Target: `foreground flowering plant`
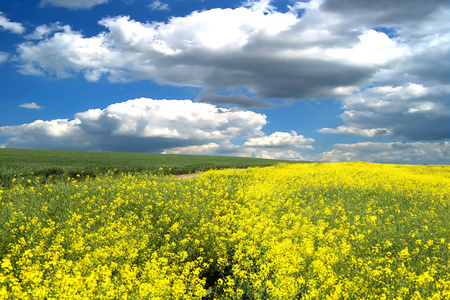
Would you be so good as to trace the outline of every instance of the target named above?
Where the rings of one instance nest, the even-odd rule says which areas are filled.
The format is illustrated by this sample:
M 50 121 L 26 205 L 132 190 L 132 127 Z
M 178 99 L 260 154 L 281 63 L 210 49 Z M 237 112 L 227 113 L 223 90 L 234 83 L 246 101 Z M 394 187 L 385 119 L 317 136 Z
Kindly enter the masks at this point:
M 226 171 L 211 171 L 193 179 L 178 179 L 172 176 L 140 174 L 104 175 L 80 181 L 75 177 L 51 185 L 17 177 L 9 189 L 0 189 L 0 299 L 300 299 L 450 299 L 450 166 L 407 166 L 358 163 L 314 164 L 284 164 L 271 167 L 250 169 L 244 172 Z

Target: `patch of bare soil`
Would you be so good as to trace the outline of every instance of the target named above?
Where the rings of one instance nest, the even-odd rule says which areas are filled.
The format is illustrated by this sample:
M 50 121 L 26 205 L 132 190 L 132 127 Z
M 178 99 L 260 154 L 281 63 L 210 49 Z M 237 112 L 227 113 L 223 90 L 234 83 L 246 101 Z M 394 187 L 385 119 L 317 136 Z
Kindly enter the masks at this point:
M 175 179 L 188 179 L 197 177 L 205 173 L 206 172 L 199 172 L 197 173 L 184 174 L 180 175 L 174 176 Z M 248 170 L 246 169 L 230 169 L 237 172 Z M 226 170 L 228 169 L 223 169 Z
M 204 174 L 204 172 L 200 172 L 198 173 L 194 173 L 178 175 L 174 176 L 175 179 L 185 179 L 194 178 L 199 176 L 203 174 Z

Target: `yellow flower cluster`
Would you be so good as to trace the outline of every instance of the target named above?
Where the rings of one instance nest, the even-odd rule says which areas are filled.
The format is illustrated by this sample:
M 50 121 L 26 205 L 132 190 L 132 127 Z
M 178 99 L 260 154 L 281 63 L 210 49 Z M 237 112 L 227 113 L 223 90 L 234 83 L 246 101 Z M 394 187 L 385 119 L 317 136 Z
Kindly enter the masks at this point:
M 313 164 L 283 164 L 272 167 L 250 169 L 244 172 L 229 171 L 211 171 L 192 179 L 178 179 L 172 176 L 140 174 L 105 175 L 80 181 L 75 178 L 50 185 L 34 184 L 19 179 L 8 189 L 0 191 L 0 299 L 437 299 L 450 299 L 450 166 L 408 166 L 359 163 Z

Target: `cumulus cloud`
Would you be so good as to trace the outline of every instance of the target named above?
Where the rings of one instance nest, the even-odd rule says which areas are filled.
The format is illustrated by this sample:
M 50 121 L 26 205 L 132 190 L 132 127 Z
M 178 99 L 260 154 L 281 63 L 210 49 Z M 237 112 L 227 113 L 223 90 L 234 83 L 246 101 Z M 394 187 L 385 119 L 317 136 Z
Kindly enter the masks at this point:
M 158 10 L 162 11 L 166 10 L 170 10 L 169 5 L 158 0 L 154 1 L 149 5 L 149 6 L 151 10 Z
M 63 7 L 73 9 L 87 9 L 97 5 L 106 3 L 109 1 L 107 0 L 41 0 L 41 6 L 50 5 L 51 5 L 59 7 Z
M 195 103 L 190 100 L 156 100 L 141 98 L 111 105 L 104 110 L 96 109 L 76 114 L 75 117 L 81 121 L 81 127 L 87 132 L 102 132 L 106 130 L 113 135 L 120 135 L 144 137 L 156 137 L 198 140 L 219 139 L 226 139 L 238 137 L 242 135 L 257 136 L 262 134 L 261 129 L 266 123 L 266 116 L 249 111 L 244 110 L 220 108 L 209 104 Z
M 252 147 L 277 148 L 313 148 L 309 145 L 315 141 L 311 138 L 306 138 L 302 135 L 298 135 L 294 130 L 289 133 L 285 132 L 275 132 L 268 136 L 249 138 L 247 142 L 244 143 L 245 146 Z
M 367 137 L 384 135 L 401 136 L 411 141 L 424 140 L 442 140 L 450 138 L 450 106 L 448 99 L 450 88 L 444 85 L 428 87 L 418 84 L 409 84 L 402 86 L 380 86 L 369 88 L 345 99 L 343 103 L 344 113 L 340 116 L 346 125 L 334 129 L 324 128 L 318 131 L 322 133 L 337 133 L 353 134 Z
M 402 53 L 403 49 L 383 34 L 377 34 L 369 30 L 361 31 L 346 44 L 341 40 L 350 40 L 340 33 L 332 32 L 333 22 L 326 18 L 320 19 L 321 24 L 319 29 L 317 12 L 312 9 L 300 19 L 295 8 L 283 14 L 274 10 L 262 0 L 250 6 L 233 9 L 214 9 L 192 13 L 184 17 L 173 17 L 166 23 L 142 23 L 125 16 L 106 18 L 99 22 L 108 30 L 92 37 L 87 37 L 68 28 L 46 40 L 35 43 L 23 43 L 18 49 L 22 73 L 28 74 L 48 74 L 64 77 L 81 73 L 89 80 L 96 81 L 103 75 L 114 81 L 126 81 L 142 79 L 151 79 L 163 84 L 194 86 L 202 87 L 207 94 L 231 91 L 241 88 L 253 91 L 258 97 L 279 99 L 326 98 L 347 94 L 356 87 L 368 82 L 377 69 L 371 62 L 374 56 L 356 56 L 355 52 L 379 45 L 374 51 L 379 53 L 377 63 L 387 63 Z M 248 99 L 242 98 L 243 104 L 248 104 Z M 52 53 L 50 61 L 48 53 Z
M 390 134 L 393 132 L 391 130 L 384 128 L 379 128 L 363 129 L 355 127 L 343 125 L 341 126 L 336 127 L 338 128 L 323 128 L 317 131 L 321 132 L 319 133 L 338 134 L 349 134 L 362 136 L 367 137 L 372 137 L 386 135 Z
M 315 142 L 315 140 L 311 138 L 306 138 L 301 135 L 299 135 L 294 131 L 289 132 L 275 132 L 268 136 L 251 137 L 241 145 L 232 144 L 230 141 L 226 141 L 219 143 L 214 142 L 197 146 L 177 147 L 167 150 L 163 153 L 180 154 L 215 155 L 220 155 L 274 159 L 299 160 L 304 160 L 304 155 L 297 150 L 304 149 L 314 149 L 310 144 Z
M 27 148 L 46 149 L 47 147 L 51 149 L 66 149 L 83 150 L 84 148 L 89 142 L 83 140 L 84 136 L 78 126 L 79 124 L 79 120 L 58 119 L 54 120 L 48 121 L 37 120 L 32 123 L 15 126 L 6 126 L 0 127 L 0 135 L 13 136 L 1 146 L 5 148 Z
M 10 21 L 7 17 L 6 18 L 2 12 L 0 12 L 0 28 L 6 30 L 10 31 L 17 34 L 21 34 L 26 30 L 24 26 L 20 23 L 18 22 L 14 22 Z
M 165 154 L 177 154 L 198 155 L 216 155 L 220 153 L 234 153 L 236 150 L 236 146 L 228 143 L 222 146 L 216 143 L 212 142 L 207 144 L 195 146 L 180 147 L 176 147 L 169 149 L 164 150 L 162 153 Z
M 309 159 L 320 161 L 336 162 L 347 161 L 360 161 L 380 163 L 386 163 L 423 164 L 450 164 L 450 142 L 434 143 L 412 142 L 413 143 L 393 142 L 389 143 L 373 142 L 362 142 L 354 144 L 335 144 L 332 150 L 318 155 L 306 157 Z
M 254 147 L 243 145 L 235 145 L 229 142 L 219 143 L 210 143 L 197 146 L 177 147 L 165 150 L 163 153 L 168 154 L 177 154 L 200 155 L 216 155 L 227 156 L 246 157 L 270 159 L 295 160 L 304 160 L 304 155 L 297 151 L 288 148 L 284 149 L 282 147 L 276 148 Z
M 397 41 L 408 46 L 408 51 L 377 72 L 373 79 L 376 84 L 362 88 L 345 97 L 342 102 L 344 111 L 341 117 L 345 124 L 335 129 L 325 128 L 318 130 L 323 133 L 338 133 L 353 134 L 363 136 L 377 136 L 386 134 L 395 137 L 401 137 L 408 141 L 419 141 L 444 140 L 450 138 L 450 104 L 447 99 L 450 92 L 449 80 L 450 76 L 450 23 L 446 20 L 450 19 L 450 10 L 439 1 L 432 1 L 425 8 L 421 2 L 399 2 L 399 9 L 405 9 L 405 14 L 401 17 L 406 19 L 404 25 L 393 29 Z M 391 26 L 396 20 L 390 12 L 382 9 L 379 16 L 368 17 L 367 22 L 375 22 L 370 18 L 383 19 L 386 26 Z M 337 2 L 330 1 L 329 4 L 340 11 L 337 7 L 346 7 L 349 1 Z M 366 9 L 377 6 L 379 2 L 368 5 Z M 364 13 L 363 7 L 359 7 L 360 13 Z M 421 10 L 420 18 L 414 19 Z M 406 26 L 412 21 L 415 26 Z M 397 7 L 391 10 L 396 11 Z
M 30 103 L 26 103 L 19 105 L 20 107 L 25 108 L 32 109 L 36 109 L 38 110 L 43 108 L 43 107 L 38 105 L 34 102 Z
M 87 39 L 84 39 L 81 34 L 71 30 L 70 26 L 64 26 L 61 32 L 55 33 L 53 37 L 40 42 L 36 46 L 31 42 L 24 43 L 19 46 L 18 50 L 23 60 L 35 60 L 40 62 L 40 67 L 37 67 L 33 64 L 25 64 L 20 66 L 21 72 L 25 74 L 41 75 L 50 72 L 54 73 L 58 77 L 64 78 L 70 76 L 77 72 L 84 71 L 86 79 L 90 81 L 98 80 L 102 73 L 108 70 L 103 68 L 105 60 L 113 61 L 118 56 L 110 52 L 102 46 L 103 38 L 100 36 Z M 41 33 L 45 33 L 46 29 L 35 32 L 36 36 Z
M 440 59 L 447 60 L 448 36 L 447 15 L 449 10 L 442 7 L 439 1 L 429 3 L 401 4 L 409 16 L 395 20 L 394 16 L 398 11 L 398 7 L 369 4 L 378 10 L 364 9 L 357 0 L 354 4 L 359 13 L 350 13 L 346 6 L 355 1 L 337 2 L 333 1 L 314 0 L 295 4 L 285 13 L 278 12 L 268 1 L 247 1 L 244 6 L 233 9 L 215 9 L 193 12 L 185 17 L 174 17 L 165 22 L 144 23 L 133 20 L 127 16 L 108 17 L 98 22 L 107 29 L 96 36 L 87 37 L 67 27 L 45 40 L 20 44 L 18 48 L 18 58 L 22 74 L 51 75 L 64 78 L 82 73 L 88 81 L 96 81 L 106 75 L 110 80 L 123 82 L 145 79 L 153 80 L 161 84 L 201 87 L 206 96 L 200 100 L 218 104 L 227 103 L 261 106 L 259 99 L 310 99 L 343 98 L 384 76 L 391 76 L 389 84 L 394 85 L 394 75 L 419 73 L 423 75 L 444 77 L 448 72 L 444 64 L 440 64 L 438 72 L 432 72 L 429 64 L 422 63 L 424 58 L 431 63 Z M 255 96 L 252 100 L 243 95 L 224 98 L 220 92 L 237 91 L 242 88 L 253 92 Z M 42 27 L 35 31 L 34 37 L 49 35 L 51 28 Z M 421 82 L 404 76 L 396 85 Z M 420 18 L 413 18 L 422 8 L 426 13 Z M 396 32 L 393 37 L 383 32 L 383 28 Z M 162 2 L 154 1 L 155 7 L 162 7 Z
M 42 25 L 35 28 L 34 32 L 25 36 L 28 39 L 37 39 L 35 40 L 43 39 L 48 37 L 55 32 L 64 30 L 65 28 L 68 32 L 70 27 L 66 26 L 66 27 L 62 26 L 59 22 L 57 22 L 50 25 Z
M 306 138 L 293 131 L 289 133 L 276 132 L 266 137 L 261 128 L 267 123 L 265 115 L 246 110 L 231 108 L 221 108 L 210 104 L 194 102 L 190 100 L 156 100 L 145 98 L 140 98 L 110 105 L 104 109 L 93 109 L 75 114 L 74 120 L 60 119 L 45 121 L 41 120 L 17 126 L 0 126 L 0 135 L 10 137 L 3 146 L 10 148 L 71 149 L 78 150 L 123 151 L 217 155 L 288 159 L 302 159 L 302 154 L 291 149 L 312 149 L 313 139 Z
M 210 141 L 224 141 L 234 138 L 263 136 L 261 129 L 266 123 L 266 116 L 249 111 L 244 110 L 220 108 L 209 104 L 195 103 L 189 100 L 156 100 L 144 98 L 140 98 L 110 105 L 104 109 L 93 109 L 75 114 L 74 120 L 62 119 L 47 121 L 38 120 L 32 123 L 15 126 L 8 126 L 0 127 L 0 134 L 13 137 L 5 143 L 7 147 L 31 148 L 43 148 L 93 150 L 160 152 L 167 148 L 182 146 L 200 145 Z

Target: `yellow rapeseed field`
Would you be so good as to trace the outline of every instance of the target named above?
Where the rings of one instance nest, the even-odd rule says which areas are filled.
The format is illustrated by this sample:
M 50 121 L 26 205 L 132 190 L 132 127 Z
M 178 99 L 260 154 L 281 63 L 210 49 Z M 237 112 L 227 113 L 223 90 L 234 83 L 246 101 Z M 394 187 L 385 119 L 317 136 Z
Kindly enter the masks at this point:
M 11 187 L 0 191 L 0 299 L 450 299 L 450 166 L 412 166 L 359 163 L 312 163 L 308 164 L 286 164 L 243 171 L 211 171 L 193 179 L 178 179 L 172 176 L 140 174 L 105 175 L 80 181 L 76 177 L 50 185 L 41 184 L 37 177 L 33 180 L 16 177 Z

